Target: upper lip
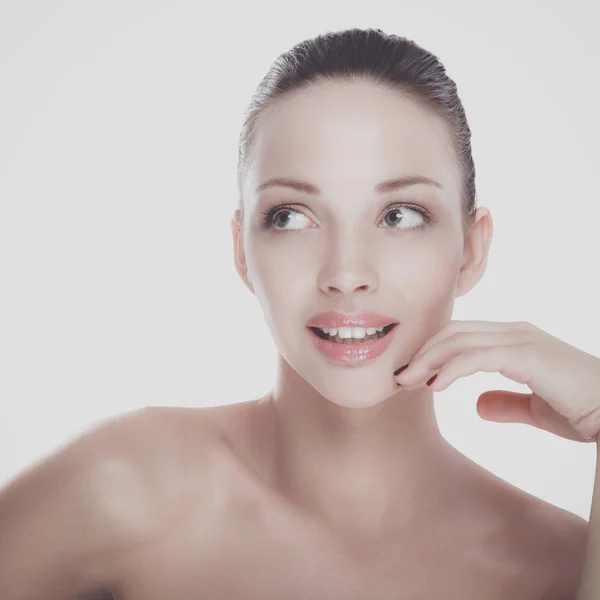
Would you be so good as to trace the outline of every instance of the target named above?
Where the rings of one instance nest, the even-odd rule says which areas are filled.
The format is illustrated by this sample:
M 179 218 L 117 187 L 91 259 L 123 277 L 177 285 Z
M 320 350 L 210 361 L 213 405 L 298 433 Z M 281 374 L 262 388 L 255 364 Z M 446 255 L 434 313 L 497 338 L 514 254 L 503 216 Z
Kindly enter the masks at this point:
M 347 313 L 339 311 L 330 311 L 317 315 L 306 323 L 308 327 L 328 328 L 351 327 L 379 327 L 386 326 L 393 323 L 398 323 L 392 317 L 372 312 L 357 312 Z

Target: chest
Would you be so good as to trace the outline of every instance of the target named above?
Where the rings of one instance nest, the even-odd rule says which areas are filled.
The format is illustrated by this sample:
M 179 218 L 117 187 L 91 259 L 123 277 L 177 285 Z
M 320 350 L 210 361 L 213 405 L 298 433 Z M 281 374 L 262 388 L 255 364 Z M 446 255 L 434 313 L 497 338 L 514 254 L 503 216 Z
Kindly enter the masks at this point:
M 267 514 L 248 508 L 241 513 L 223 513 L 211 519 L 189 518 L 167 531 L 158 539 L 148 542 L 131 553 L 124 562 L 124 581 L 118 600 L 161 600 L 165 598 L 215 600 L 279 600 L 286 598 L 297 600 L 439 600 L 498 599 L 527 600 L 542 599 L 540 582 L 523 562 L 503 549 L 491 549 L 458 536 L 436 535 L 436 531 L 424 531 L 410 539 L 389 539 L 376 544 L 349 548 L 334 542 L 329 536 L 307 524 L 291 523 L 276 512 Z

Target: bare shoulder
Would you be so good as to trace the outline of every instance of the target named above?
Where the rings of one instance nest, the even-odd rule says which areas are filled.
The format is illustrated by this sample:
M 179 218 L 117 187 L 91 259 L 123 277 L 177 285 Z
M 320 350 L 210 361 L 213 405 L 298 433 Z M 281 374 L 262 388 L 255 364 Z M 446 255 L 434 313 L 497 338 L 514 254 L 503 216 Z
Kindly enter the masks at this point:
M 200 408 L 170 407 L 145 407 L 109 420 L 90 431 L 87 437 L 81 440 L 82 447 L 88 448 L 97 466 L 95 486 L 115 493 L 116 502 L 110 502 L 110 511 L 117 519 L 128 524 L 135 534 L 153 533 L 155 528 L 167 526 L 173 519 L 177 519 L 202 489 L 211 463 L 214 459 L 218 434 L 210 418 L 210 411 Z
M 507 514 L 507 533 L 508 547 L 516 558 L 517 571 L 523 575 L 523 580 L 545 600 L 571 600 L 575 598 L 582 572 L 588 536 L 588 521 L 579 516 L 509 484 L 506 484 Z
M 528 523 L 523 529 L 523 536 L 522 540 L 524 547 L 529 553 L 533 573 L 538 579 L 547 600 L 571 600 L 575 597 L 582 573 L 587 547 L 589 524 L 587 520 L 571 512 L 535 497 L 522 517 L 527 517 Z
M 141 543 L 154 539 L 190 505 L 190 495 L 185 493 L 194 485 L 198 489 L 205 487 L 205 465 L 210 462 L 212 429 L 206 425 L 202 411 L 151 408 L 138 410 L 105 420 L 21 471 L 0 489 L 0 597 L 5 598 L 65 598 L 116 583 L 121 578 L 121 560 Z
M 103 523 L 115 525 L 124 540 L 133 540 L 150 534 L 168 518 L 176 518 L 178 511 L 182 509 L 190 482 L 200 480 L 202 471 L 210 456 L 210 439 L 214 431 L 209 425 L 202 409 L 192 409 L 164 407 L 145 407 L 103 420 L 21 472 L 0 491 L 0 497 L 21 497 L 16 491 L 21 487 L 30 497 L 35 489 L 35 495 L 43 497 L 51 494 L 56 485 L 66 485 L 73 496 L 81 501 L 82 510 L 93 511 Z M 187 477 L 195 472 L 195 479 Z
M 486 565 L 492 565 L 493 570 L 506 585 L 516 586 L 515 597 L 534 598 L 541 600 L 572 600 L 576 596 L 585 557 L 588 534 L 588 522 L 580 516 L 550 503 L 505 480 L 466 457 L 459 457 L 468 476 L 461 488 L 462 492 L 457 521 L 468 542 L 473 541 L 477 557 Z

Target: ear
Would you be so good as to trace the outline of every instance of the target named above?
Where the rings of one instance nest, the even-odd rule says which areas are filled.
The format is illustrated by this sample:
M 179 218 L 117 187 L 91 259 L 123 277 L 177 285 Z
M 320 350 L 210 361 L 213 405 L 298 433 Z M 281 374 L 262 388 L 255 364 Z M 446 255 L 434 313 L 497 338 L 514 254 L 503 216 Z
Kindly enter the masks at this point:
M 463 258 L 458 279 L 456 297 L 462 296 L 469 292 L 479 281 L 482 277 L 486 269 L 490 244 L 493 236 L 493 225 L 490 211 L 484 207 L 479 207 L 476 212 L 471 225 L 465 237 L 465 242 L 463 254 Z
M 243 236 L 242 228 L 238 220 L 239 216 L 239 210 L 236 210 L 234 216 L 231 220 L 235 267 L 244 284 L 254 294 L 254 289 L 248 278 L 246 259 L 244 251 Z

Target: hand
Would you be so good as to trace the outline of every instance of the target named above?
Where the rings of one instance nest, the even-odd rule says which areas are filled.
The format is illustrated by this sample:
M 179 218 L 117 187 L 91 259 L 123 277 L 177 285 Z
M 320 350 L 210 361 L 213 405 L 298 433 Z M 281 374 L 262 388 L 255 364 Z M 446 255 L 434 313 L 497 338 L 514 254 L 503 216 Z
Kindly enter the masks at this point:
M 433 391 L 443 391 L 458 378 L 480 371 L 497 372 L 519 383 L 526 384 L 533 393 L 519 393 L 501 390 L 486 391 L 478 397 L 477 408 L 479 416 L 487 420 L 528 424 L 574 441 L 600 441 L 600 359 L 568 344 L 527 322 L 452 321 L 428 340 L 414 356 L 408 366 L 394 378 L 403 388 L 412 389 L 419 387 L 437 373 L 430 386 Z

